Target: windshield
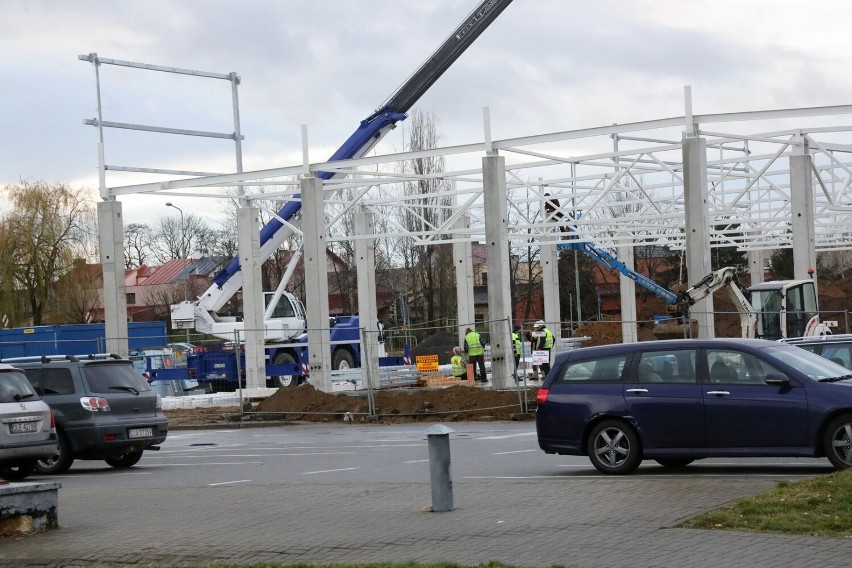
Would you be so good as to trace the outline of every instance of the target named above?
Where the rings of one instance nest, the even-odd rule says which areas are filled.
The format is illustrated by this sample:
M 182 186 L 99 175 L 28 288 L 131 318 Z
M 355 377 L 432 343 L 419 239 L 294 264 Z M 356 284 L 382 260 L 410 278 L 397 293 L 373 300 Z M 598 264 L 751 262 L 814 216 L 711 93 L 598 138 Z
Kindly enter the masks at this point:
M 841 377 L 847 377 L 852 378 L 852 371 L 821 356 L 795 346 L 779 344 L 779 345 L 766 348 L 765 352 L 786 364 L 804 373 L 812 379 L 817 380 L 831 379 Z

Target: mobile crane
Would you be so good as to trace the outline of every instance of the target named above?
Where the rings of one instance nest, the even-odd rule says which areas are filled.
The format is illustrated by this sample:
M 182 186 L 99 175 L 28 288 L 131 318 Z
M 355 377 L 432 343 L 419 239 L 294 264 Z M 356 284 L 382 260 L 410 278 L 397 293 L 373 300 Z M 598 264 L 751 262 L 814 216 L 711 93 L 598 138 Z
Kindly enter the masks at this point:
M 557 244 L 557 249 L 580 251 L 604 266 L 617 271 L 668 303 L 676 317 L 660 322 L 655 329 L 655 336 L 662 338 L 684 337 L 686 321 L 691 326 L 688 316 L 691 306 L 723 288 L 727 289 L 739 313 L 743 338 L 761 338 L 775 340 L 785 338 L 827 335 L 832 333 L 827 324 L 820 322 L 814 280 L 785 280 L 760 283 L 745 289 L 739 283 L 735 269 L 730 267 L 723 268 L 710 273 L 685 291 L 676 293 L 628 267 L 611 254 L 586 242 L 573 240 Z
M 416 102 L 511 2 L 511 0 L 483 0 L 424 63 L 374 112 L 368 116 L 331 157 L 329 161 L 361 158 L 401 121 L 407 117 L 407 113 Z M 215 276 L 212 286 L 194 301 L 186 301 L 171 306 L 171 321 L 175 329 L 191 329 L 228 339 L 244 327 L 237 317 L 218 316 L 217 312 L 237 293 L 244 281 L 237 256 Z M 267 298 L 267 305 L 264 315 L 265 339 L 267 343 L 278 341 L 307 342 L 305 310 L 298 298 L 283 289 L 288 277 L 283 277 L 281 286 Z M 260 255 L 265 262 L 293 231 L 290 221 L 301 209 L 301 196 L 297 194 L 260 231 Z M 267 362 L 279 366 L 277 371 L 272 371 L 267 363 L 267 375 L 271 375 L 273 386 L 287 386 L 298 383 L 300 377 L 283 374 L 282 368 L 291 369 L 293 373 L 306 373 L 306 347 L 281 346 L 267 349 Z M 332 328 L 332 368 L 354 365 L 359 366 L 359 351 L 354 344 L 336 344 Z M 341 175 L 329 172 L 319 172 L 317 177 L 328 180 Z M 355 321 L 347 320 L 348 326 L 358 328 L 357 315 Z M 292 272 L 293 263 L 286 273 Z

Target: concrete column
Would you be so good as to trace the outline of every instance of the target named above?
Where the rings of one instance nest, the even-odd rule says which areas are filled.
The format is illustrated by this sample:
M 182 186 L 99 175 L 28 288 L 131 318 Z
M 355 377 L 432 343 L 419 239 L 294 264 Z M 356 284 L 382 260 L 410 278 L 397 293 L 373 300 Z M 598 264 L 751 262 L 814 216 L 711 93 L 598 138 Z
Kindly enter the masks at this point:
M 327 246 L 324 212 L 324 200 L 322 180 L 315 178 L 306 178 L 301 180 L 303 245 L 304 255 L 307 321 L 310 377 L 312 385 L 318 390 L 325 392 L 332 392 L 331 371 L 331 353 L 329 329 L 328 282 L 326 252 Z
M 634 281 L 624 276 L 620 275 L 619 280 L 620 286 L 622 330 L 623 343 L 632 343 L 638 341 L 637 319 L 636 288 Z M 617 247 L 618 257 L 628 268 L 635 270 L 635 256 L 633 246 L 627 245 Z
M 125 356 L 129 355 L 128 332 L 124 254 L 124 245 L 122 207 L 119 201 L 102 201 L 97 204 L 100 258 L 103 272 L 103 295 L 106 348 L 107 352 Z
M 240 268 L 243 275 L 242 293 L 243 313 L 243 337 L 245 341 L 245 359 L 244 368 L 246 375 L 246 386 L 248 390 L 264 388 L 266 384 L 265 363 L 265 329 L 263 316 L 265 309 L 262 286 L 261 268 L 262 264 L 259 252 L 259 234 L 260 228 L 259 209 L 251 207 L 240 207 L 237 211 L 238 233 L 238 249 Z
M 558 252 L 556 244 L 541 244 L 540 249 L 540 260 L 542 271 L 542 276 L 544 311 L 544 321 L 554 335 L 555 341 L 550 356 L 555 356 L 559 351 L 562 343 L 558 340 L 562 337 L 561 330 L 561 315 L 559 297 Z M 557 238 L 558 232 L 551 232 L 547 238 Z
M 362 345 L 361 358 L 362 379 L 365 386 L 369 377 L 371 387 L 379 387 L 378 340 L 375 271 L 375 238 L 356 239 L 355 247 L 357 266 L 358 310 L 360 317 L 360 327 L 365 330 L 364 345 Z M 373 214 L 368 212 L 362 207 L 354 216 L 355 234 L 361 236 L 369 236 L 374 235 Z
M 510 325 L 512 310 L 510 290 L 510 268 L 508 234 L 508 205 L 505 176 L 505 158 L 498 155 L 483 156 L 483 187 L 486 247 L 488 278 L 488 302 L 489 308 L 491 363 L 492 383 L 495 388 L 509 388 L 513 382 L 514 359 Z
M 457 307 L 459 346 L 464 346 L 464 329 L 475 321 L 474 300 L 473 288 L 474 284 L 472 253 L 472 244 L 467 234 L 456 234 L 454 238 L 463 238 L 468 240 L 453 243 L 453 257 L 456 277 Z M 455 229 L 467 229 L 469 225 L 469 217 L 465 215 L 459 218 L 455 224 Z
M 682 143 L 686 234 L 686 260 L 688 276 L 690 285 L 698 281 L 711 272 L 710 247 L 710 229 L 706 153 L 706 139 L 700 137 L 686 136 Z M 703 338 L 715 338 L 714 308 L 712 295 L 692 306 L 690 317 L 698 322 L 698 337 Z
M 813 190 L 812 179 L 812 161 L 809 151 L 807 139 L 801 136 L 796 136 L 790 159 L 790 180 L 794 279 L 807 279 L 811 277 L 808 272 L 809 268 L 816 271 L 816 263 Z M 816 282 L 817 276 L 815 271 L 813 277 Z
M 761 251 L 755 250 L 749 250 L 747 253 L 747 257 L 748 263 L 751 286 L 752 285 L 764 282 L 763 258 Z

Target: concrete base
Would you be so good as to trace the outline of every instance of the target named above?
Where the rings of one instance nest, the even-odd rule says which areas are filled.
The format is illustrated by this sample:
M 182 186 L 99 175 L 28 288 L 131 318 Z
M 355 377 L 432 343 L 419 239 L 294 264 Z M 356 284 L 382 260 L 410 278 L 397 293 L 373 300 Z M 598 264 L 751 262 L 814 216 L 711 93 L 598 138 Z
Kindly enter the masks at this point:
M 44 483 L 26 482 L 16 482 L 0 485 L 0 535 L 26 534 L 45 530 L 58 528 L 58 490 L 62 485 L 55 482 Z

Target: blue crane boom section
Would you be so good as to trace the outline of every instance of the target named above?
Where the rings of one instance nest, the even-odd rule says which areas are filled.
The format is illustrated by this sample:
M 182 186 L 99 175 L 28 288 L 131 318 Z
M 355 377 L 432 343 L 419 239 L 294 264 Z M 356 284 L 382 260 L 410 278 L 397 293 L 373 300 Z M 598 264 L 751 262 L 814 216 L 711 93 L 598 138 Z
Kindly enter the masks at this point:
M 506 7 L 510 4 L 512 0 L 484 0 L 442 44 L 380 108 L 361 122 L 356 130 L 332 156 L 328 161 L 335 161 L 361 157 L 375 145 L 396 123 L 405 119 L 408 111 L 416 102 Z M 260 232 L 260 247 L 278 235 L 285 225 L 281 220 L 288 221 L 301 210 L 301 194 L 296 194 Z M 240 270 L 239 257 L 235 257 L 214 277 L 214 284 L 220 288 Z M 317 177 L 326 180 L 338 175 L 331 172 L 318 172 Z
M 616 270 L 660 298 L 673 305 L 678 303 L 681 299 L 678 295 L 643 275 L 628 267 L 621 261 L 607 251 L 595 247 L 585 242 L 570 242 L 566 243 L 559 243 L 556 249 L 563 250 L 576 250 L 585 254 L 599 263 L 611 269 Z

